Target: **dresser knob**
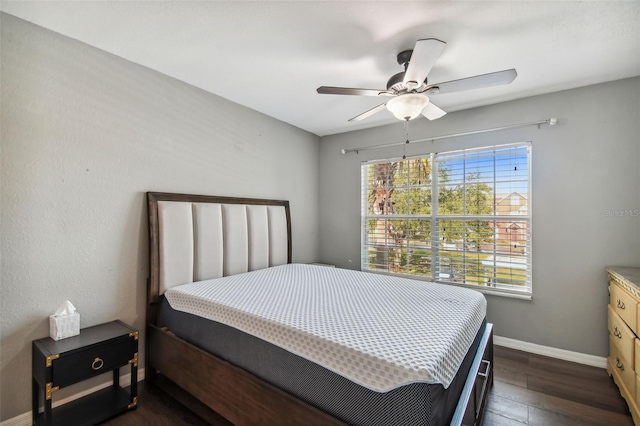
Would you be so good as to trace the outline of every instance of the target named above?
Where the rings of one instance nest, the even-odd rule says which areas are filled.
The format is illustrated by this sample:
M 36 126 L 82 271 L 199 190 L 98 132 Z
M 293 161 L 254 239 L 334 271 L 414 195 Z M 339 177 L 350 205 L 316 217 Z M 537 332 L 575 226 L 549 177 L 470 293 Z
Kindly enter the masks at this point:
M 614 326 L 614 334 L 613 332 L 614 336 L 615 336 L 621 339 L 622 338 L 622 334 L 621 333 L 618 329 L 617 326 Z
M 102 368 L 104 364 L 104 362 L 101 358 L 97 357 L 96 357 L 92 364 L 92 369 L 94 370 L 98 370 Z
M 616 357 L 616 367 L 623 371 L 624 371 L 624 366 L 620 361 L 619 357 Z
M 625 309 L 625 305 L 624 302 L 623 302 L 619 299 L 617 299 L 617 307 L 621 309 Z

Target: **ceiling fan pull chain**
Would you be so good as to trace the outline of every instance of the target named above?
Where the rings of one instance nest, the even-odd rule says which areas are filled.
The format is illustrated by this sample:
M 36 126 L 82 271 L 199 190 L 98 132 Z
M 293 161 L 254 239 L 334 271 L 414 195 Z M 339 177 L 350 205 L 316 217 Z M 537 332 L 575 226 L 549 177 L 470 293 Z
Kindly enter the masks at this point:
M 406 159 L 406 146 L 410 143 L 409 140 L 408 130 L 409 120 L 405 120 L 404 123 L 405 132 L 406 138 L 405 144 L 403 146 L 403 154 L 402 158 L 403 160 Z

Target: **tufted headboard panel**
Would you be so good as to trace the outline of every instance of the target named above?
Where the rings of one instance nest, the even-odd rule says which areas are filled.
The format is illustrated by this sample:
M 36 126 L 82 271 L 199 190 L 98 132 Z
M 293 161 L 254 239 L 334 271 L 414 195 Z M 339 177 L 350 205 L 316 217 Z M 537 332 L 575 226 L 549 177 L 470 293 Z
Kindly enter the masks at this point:
M 149 214 L 150 266 L 149 300 L 152 304 L 168 289 L 177 285 L 246 272 L 291 262 L 291 232 L 289 204 L 285 201 L 161 193 L 147 192 Z

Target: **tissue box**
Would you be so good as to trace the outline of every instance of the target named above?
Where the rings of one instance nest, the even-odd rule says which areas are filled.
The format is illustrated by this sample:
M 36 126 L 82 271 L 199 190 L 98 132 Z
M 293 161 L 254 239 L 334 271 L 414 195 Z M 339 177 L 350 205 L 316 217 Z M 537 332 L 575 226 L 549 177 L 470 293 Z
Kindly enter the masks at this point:
M 50 337 L 54 340 L 58 340 L 74 336 L 79 335 L 80 331 L 80 316 L 78 312 L 74 312 L 73 314 L 52 315 L 49 317 L 50 321 Z

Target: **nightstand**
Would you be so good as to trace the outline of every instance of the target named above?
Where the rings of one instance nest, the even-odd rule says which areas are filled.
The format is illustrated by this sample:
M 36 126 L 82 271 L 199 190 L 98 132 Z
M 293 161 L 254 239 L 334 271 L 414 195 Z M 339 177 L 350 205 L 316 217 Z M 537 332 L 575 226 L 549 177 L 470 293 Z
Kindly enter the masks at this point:
M 96 424 L 124 411 L 136 407 L 137 400 L 138 331 L 120 321 L 115 321 L 80 330 L 80 335 L 56 341 L 50 338 L 46 338 L 33 341 L 32 346 L 33 354 L 32 363 L 33 425 L 46 425 L 86 426 Z M 113 372 L 113 385 L 52 409 L 53 396 L 57 390 L 107 372 Z M 119 386 L 119 368 L 127 365 L 131 365 L 131 385 L 129 391 Z M 40 403 L 44 401 L 44 412 L 39 412 Z

